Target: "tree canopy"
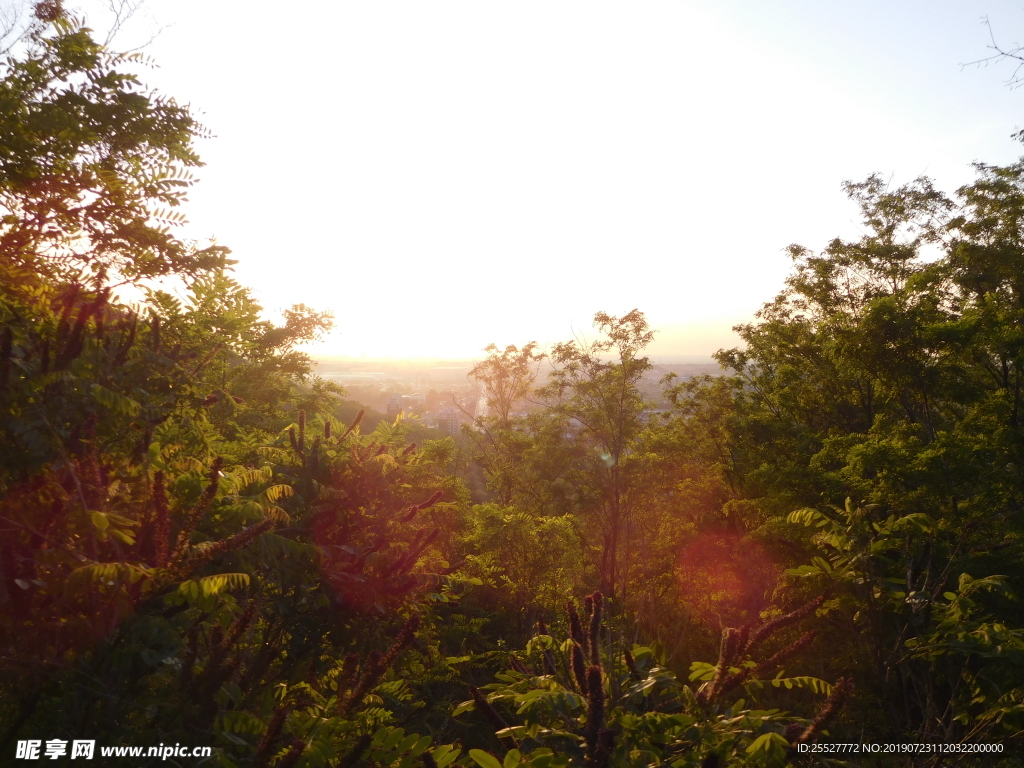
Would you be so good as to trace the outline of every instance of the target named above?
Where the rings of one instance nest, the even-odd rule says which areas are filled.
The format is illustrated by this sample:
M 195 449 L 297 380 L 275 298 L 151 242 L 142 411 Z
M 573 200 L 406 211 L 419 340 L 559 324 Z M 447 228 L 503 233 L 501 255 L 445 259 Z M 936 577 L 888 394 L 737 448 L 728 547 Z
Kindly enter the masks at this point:
M 189 109 L 143 87 L 134 72 L 139 58 L 112 53 L 54 3 L 42 3 L 23 45 L 0 66 L 0 750 L 6 756 L 39 738 L 96 740 L 98 750 L 172 743 L 209 746 L 211 766 L 453 768 L 853 765 L 813 744 L 923 744 L 929 749 L 895 757 L 906 765 L 1014 765 L 1024 732 L 1024 620 L 1019 603 L 1024 547 L 1024 165 L 976 165 L 976 181 L 946 195 L 925 177 L 894 188 L 877 176 L 844 186 L 863 214 L 863 238 L 831 241 L 820 251 L 792 245 L 793 270 L 779 294 L 739 331 L 744 345 L 718 353 L 721 376 L 662 377 L 645 352 L 655 335 L 642 311 L 595 314 L 596 341 L 491 347 L 470 373 L 481 405 L 459 435 L 444 437 L 402 417 L 384 418 L 341 398 L 345 390 L 319 378 L 301 346 L 331 328 L 331 314 L 298 303 L 274 324 L 231 274 L 227 247 L 191 243 L 176 234 L 203 130 Z

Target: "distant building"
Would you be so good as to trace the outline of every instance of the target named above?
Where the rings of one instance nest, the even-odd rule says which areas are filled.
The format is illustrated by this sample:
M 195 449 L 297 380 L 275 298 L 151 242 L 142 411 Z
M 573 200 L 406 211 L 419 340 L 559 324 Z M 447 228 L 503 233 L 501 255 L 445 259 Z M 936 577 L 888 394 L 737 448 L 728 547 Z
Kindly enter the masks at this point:
M 456 407 L 444 407 L 437 410 L 435 418 L 436 420 L 436 427 L 447 435 L 456 436 L 459 432 L 462 421 L 462 413 Z
M 420 410 L 426 405 L 426 397 L 422 394 L 411 394 L 402 397 L 403 403 L 403 407 L 409 410 Z
M 389 395 L 387 399 L 386 408 L 386 415 L 389 417 L 394 417 L 403 411 L 403 397 L 400 395 Z

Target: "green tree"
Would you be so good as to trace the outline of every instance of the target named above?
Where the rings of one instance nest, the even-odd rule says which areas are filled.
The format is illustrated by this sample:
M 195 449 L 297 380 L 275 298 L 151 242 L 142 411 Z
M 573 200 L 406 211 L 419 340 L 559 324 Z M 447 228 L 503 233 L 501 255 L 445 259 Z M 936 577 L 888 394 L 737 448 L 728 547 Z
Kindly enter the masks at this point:
M 175 237 L 170 228 L 185 219 L 177 210 L 193 180 L 189 169 L 202 165 L 192 146 L 195 139 L 206 134 L 187 108 L 144 88 L 136 76 L 124 70 L 140 57 L 112 54 L 92 39 L 89 30 L 47 3 L 36 8 L 49 23 L 33 25 L 24 43 L 27 51 L 0 64 L 0 136 L 0 248 L 3 282 L 9 286 L 33 286 L 41 276 L 85 283 L 97 289 L 109 283 L 134 282 L 163 275 L 197 275 L 229 264 L 226 248 L 214 245 L 201 248 Z
M 489 356 L 470 371 L 469 378 L 482 390 L 484 405 L 483 414 L 474 419 L 473 428 L 467 431 L 475 446 L 473 459 L 483 470 L 488 488 L 498 503 L 509 504 L 523 492 L 522 484 L 524 452 L 528 449 L 531 441 L 523 432 L 523 416 L 513 411 L 532 391 L 539 366 L 546 356 L 537 352 L 537 342 L 530 342 L 520 349 L 513 344 L 500 351 L 493 343 L 485 349 Z
M 530 342 L 520 349 L 512 344 L 501 351 L 493 343 L 483 350 L 489 354 L 485 360 L 475 365 L 468 376 L 481 387 L 488 412 L 496 419 L 499 426 L 505 429 L 509 425 L 514 407 L 530 393 L 537 376 L 538 366 L 547 356 L 537 352 L 537 342 Z
M 573 341 L 556 344 L 550 355 L 553 367 L 546 383 L 537 393 L 545 400 L 550 417 L 561 420 L 566 431 L 574 432 L 573 440 L 588 445 L 594 455 L 589 461 L 592 481 L 601 492 L 596 507 L 586 511 L 599 542 L 599 568 L 602 591 L 614 599 L 628 578 L 629 560 L 629 526 L 634 510 L 629 493 L 633 490 L 628 461 L 630 452 L 643 426 L 642 414 L 646 406 L 637 385 L 651 366 L 649 359 L 640 355 L 654 337 L 643 314 L 634 309 L 620 318 L 600 312 L 595 315 L 594 325 L 605 337 L 589 343 Z
M 793 626 L 808 619 L 823 602 L 820 598 L 762 624 L 723 631 L 718 663 L 692 662 L 688 682 L 683 682 L 659 660 L 652 648 L 615 643 L 603 620 L 604 597 L 599 593 L 586 597 L 582 617 L 573 603 L 568 603 L 568 637 L 560 644 L 543 624 L 524 651 L 510 656 L 511 668 L 497 676 L 498 682 L 471 691 L 473 698 L 460 704 L 455 713 L 473 711 L 493 729 L 502 746 L 491 749 L 504 755 L 504 764 L 550 768 L 671 765 L 693 767 L 722 765 L 776 767 L 791 765 L 798 746 L 820 738 L 823 727 L 836 716 L 852 686 L 845 678 L 833 687 L 818 678 L 784 675 L 783 664 L 814 640 L 815 631 L 805 632 L 781 648 L 778 640 Z M 829 697 L 813 719 L 796 716 L 762 702 L 778 690 L 804 689 Z M 489 751 L 469 750 L 469 757 L 481 768 L 503 765 Z
M 23 55 L 7 61 L 0 84 L 0 269 L 0 544 L 0 751 L 28 732 L 94 738 L 104 745 L 178 742 L 214 745 L 219 765 L 319 765 L 364 759 L 387 766 L 422 755 L 434 741 L 397 726 L 423 706 L 407 679 L 426 676 L 416 633 L 431 630 L 431 605 L 454 601 L 459 586 L 441 551 L 462 486 L 446 474 L 451 444 L 406 445 L 401 425 L 381 424 L 371 436 L 330 419 L 337 391 L 309 376 L 310 360 L 297 348 L 330 326 L 330 317 L 298 305 L 279 327 L 259 319 L 261 308 L 225 271 L 225 248 L 198 250 L 172 237 L 155 205 L 176 206 L 187 184 L 182 169 L 199 164 L 190 146 L 199 129 L 186 110 L 140 88 L 121 68 L 131 60 L 111 55 L 57 10 L 33 29 Z M 118 301 L 113 289 L 127 281 L 143 292 L 133 308 Z M 148 278 L 173 277 L 177 291 L 155 291 Z M 452 763 L 459 751 L 441 747 L 436 762 Z M 306 406 L 317 434 L 306 438 Z
M 474 529 L 464 538 L 470 553 L 465 571 L 478 577 L 499 596 L 495 602 L 504 614 L 511 614 L 517 633 L 528 632 L 539 618 L 551 615 L 572 596 L 578 586 L 586 583 L 589 568 L 574 518 L 570 515 L 554 516 L 540 516 L 492 503 L 473 507 L 469 517 Z
M 745 530 L 757 530 L 781 562 L 794 562 L 795 543 L 776 518 L 799 507 L 840 508 L 848 496 L 853 506 L 817 519 L 816 545 L 828 552 L 834 572 L 843 558 L 862 557 L 851 578 L 861 584 L 843 599 L 844 615 L 834 611 L 837 644 L 858 633 L 842 655 L 852 664 L 861 694 L 853 710 L 860 726 L 878 733 L 918 733 L 941 740 L 979 738 L 1001 718 L 1011 723 L 1020 680 L 1012 649 L 1022 616 L 1013 603 L 980 596 L 984 590 L 970 586 L 972 610 L 958 596 L 959 574 L 1007 574 L 1006 587 L 1019 587 L 1021 555 L 1018 543 L 1022 486 L 1019 371 L 1022 363 L 1018 334 L 1021 285 L 1024 168 L 977 165 L 978 179 L 947 199 L 924 180 L 889 189 L 876 176 L 846 189 L 862 210 L 866 235 L 856 242 L 832 241 L 820 255 L 794 246 L 795 269 L 783 292 L 761 310 L 757 322 L 738 328 L 746 348 L 721 352 L 718 358 L 735 372 L 733 380 L 700 381 L 678 390 L 678 422 L 669 429 L 702 437 L 690 445 L 711 465 L 718 463 L 717 490 Z M 983 633 L 1008 633 L 1004 653 L 970 648 L 972 632 Z M 948 617 L 958 609 L 964 618 L 962 644 L 957 651 Z M 931 657 L 912 649 L 926 644 L 918 634 L 930 637 Z M 999 715 L 984 714 L 983 701 Z

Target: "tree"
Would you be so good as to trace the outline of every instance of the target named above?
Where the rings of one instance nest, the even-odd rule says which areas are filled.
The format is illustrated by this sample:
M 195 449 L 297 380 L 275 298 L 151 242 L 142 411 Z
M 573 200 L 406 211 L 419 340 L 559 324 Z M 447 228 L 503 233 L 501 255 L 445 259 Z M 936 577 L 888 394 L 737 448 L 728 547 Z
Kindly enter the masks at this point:
M 546 383 L 537 393 L 546 400 L 550 414 L 563 421 L 567 430 L 579 431 L 576 439 L 590 444 L 597 455 L 592 465 L 595 483 L 601 492 L 598 508 L 589 512 L 600 541 L 600 567 L 602 591 L 614 599 L 627 576 L 628 564 L 619 563 L 623 553 L 621 543 L 633 510 L 629 502 L 630 476 L 623 463 L 643 425 L 641 417 L 645 404 L 637 386 L 644 374 L 651 366 L 649 359 L 639 355 L 654 337 L 643 314 L 635 309 L 620 318 L 600 312 L 595 315 L 594 326 L 606 337 L 589 343 L 573 341 L 556 344 L 551 353 L 552 370 Z
M 201 248 L 173 236 L 170 227 L 185 220 L 177 210 L 193 180 L 189 169 L 202 165 L 193 147 L 193 139 L 206 135 L 187 107 L 145 89 L 136 76 L 123 70 L 139 57 L 112 54 L 92 39 L 89 30 L 63 13 L 58 4 L 37 6 L 37 16 L 47 21 L 29 29 L 25 56 L 8 58 L 0 67 L 0 182 L 0 279 L 9 286 L 37 284 L 40 276 L 83 283 L 97 289 L 112 283 L 134 282 L 165 275 L 195 276 L 228 265 L 227 249 L 214 245 Z
M 598 592 L 585 598 L 582 617 L 573 602 L 567 603 L 568 636 L 562 644 L 542 622 L 524 651 L 509 656 L 512 668 L 497 676 L 499 682 L 470 690 L 472 697 L 457 707 L 456 713 L 471 712 L 503 741 L 496 750 L 508 765 L 575 768 L 639 767 L 663 764 L 682 766 L 742 765 L 775 768 L 791 765 L 799 747 L 820 738 L 823 727 L 836 716 L 852 689 L 849 679 L 840 679 L 834 687 L 816 677 L 783 675 L 782 665 L 817 637 L 812 629 L 780 649 L 777 636 L 809 618 L 822 602 L 820 597 L 760 625 L 724 629 L 717 664 L 693 661 L 688 682 L 681 682 L 650 647 L 617 643 L 604 622 L 605 597 Z M 809 690 L 828 697 L 814 719 L 800 717 L 760 702 L 781 686 Z M 470 757 L 482 768 L 502 765 L 490 752 L 470 749 Z M 759 703 L 748 709 L 747 701 Z
M 485 360 L 475 365 L 468 376 L 483 389 L 486 406 L 502 428 L 507 428 L 514 406 L 530 393 L 537 376 L 537 368 L 546 355 L 537 353 L 537 342 L 530 342 L 520 349 L 513 345 L 507 346 L 502 352 L 493 343 L 484 350 L 489 354 Z
M 1007 79 L 1006 84 L 1013 89 L 1022 85 L 1021 69 L 1024 65 L 1024 46 L 1015 43 L 1007 48 L 997 42 L 994 30 L 989 19 L 985 17 L 984 23 L 989 33 L 990 42 L 988 47 L 993 53 L 988 56 L 961 65 L 961 67 L 987 65 L 994 62 L 996 63 L 1008 60 L 1015 64 L 1015 68 Z M 1020 138 L 1022 133 L 1018 132 L 1015 137 Z
M 106 53 L 82 26 L 57 13 L 33 29 L 23 56 L 8 60 L 0 85 L 0 433 L 0 751 L 28 733 L 83 734 L 104 744 L 192 742 L 214 746 L 220 766 L 355 763 L 369 750 L 386 765 L 423 754 L 433 739 L 409 734 L 394 721 L 419 709 L 404 670 L 419 668 L 416 633 L 431 621 L 430 604 L 454 601 L 460 581 L 447 575 L 438 538 L 450 532 L 448 507 L 461 493 L 457 480 L 440 477 L 450 458 L 447 444 L 408 446 L 400 426 L 382 425 L 371 436 L 329 418 L 336 390 L 309 377 L 310 359 L 297 348 L 330 326 L 330 316 L 296 305 L 280 327 L 259 319 L 260 307 L 226 272 L 226 248 L 197 249 L 173 238 L 154 206 L 179 204 L 188 181 L 181 172 L 199 162 L 190 145 L 199 130 L 185 108 L 139 89 L 118 67 L 129 60 Z M 114 287 L 135 284 L 144 297 L 133 307 L 118 301 Z M 155 290 L 148 279 L 174 277 L 176 292 Z M 308 434 L 304 404 L 321 411 L 311 415 Z
M 725 458 L 722 485 L 734 509 L 743 510 L 743 525 L 774 546 L 779 561 L 793 561 L 795 541 L 778 526 L 779 515 L 804 507 L 837 511 L 800 513 L 799 520 L 815 526 L 810 542 L 819 559 L 791 573 L 843 583 L 842 611 L 835 611 L 836 643 L 855 635 L 865 640 L 838 647 L 854 667 L 861 694 L 852 709 L 858 727 L 894 735 L 917 732 L 942 741 L 978 737 L 999 722 L 1012 723 L 1023 677 L 1011 659 L 1024 614 L 996 593 L 1020 586 L 1019 512 L 1024 494 L 1020 374 L 1024 350 L 1019 331 L 1024 283 L 1024 166 L 977 166 L 978 178 L 948 199 L 923 179 L 893 190 L 874 177 L 845 187 L 862 208 L 866 235 L 856 242 L 832 241 L 820 255 L 794 247 L 795 268 L 782 293 L 760 311 L 757 322 L 738 328 L 747 346 L 718 354 L 737 376 L 729 384 L 703 381 L 682 394 L 680 418 L 707 437 L 707 463 Z M 1005 650 L 989 656 L 978 636 L 1006 633 Z M 724 433 L 719 430 L 723 391 L 734 403 Z M 953 613 L 963 617 L 962 634 L 952 638 Z M 939 258 L 923 258 L 925 243 L 939 250 Z M 976 575 L 1003 573 L 1008 579 L 977 579 Z
M 486 413 L 474 419 L 474 429 L 469 432 L 476 445 L 475 460 L 484 470 L 489 489 L 501 504 L 510 504 L 517 492 L 517 478 L 521 473 L 522 453 L 528 444 L 514 422 L 513 410 L 531 391 L 537 376 L 538 367 L 546 356 L 537 352 L 537 342 L 530 342 L 520 349 L 512 344 L 501 351 L 493 343 L 485 349 L 489 356 L 473 368 L 468 375 L 483 391 Z

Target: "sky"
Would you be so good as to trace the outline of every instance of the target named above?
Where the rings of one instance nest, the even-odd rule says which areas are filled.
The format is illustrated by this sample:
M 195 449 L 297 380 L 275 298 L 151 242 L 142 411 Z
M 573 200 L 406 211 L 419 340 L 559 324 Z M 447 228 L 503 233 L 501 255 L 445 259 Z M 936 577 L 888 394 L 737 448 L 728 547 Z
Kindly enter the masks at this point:
M 232 248 L 239 280 L 250 287 L 271 316 L 296 303 L 334 312 L 337 329 L 307 351 L 320 356 L 472 359 L 486 346 L 593 338 L 593 313 L 643 310 L 658 334 L 649 351 L 656 360 L 697 359 L 740 342 L 731 326 L 752 321 L 759 307 L 778 293 L 792 265 L 784 247 L 795 242 L 818 251 L 833 237 L 858 238 L 857 214 L 840 185 L 878 171 L 898 185 L 926 173 L 948 192 L 972 179 L 971 162 L 1010 163 L 1024 152 L 1009 136 L 1024 124 L 1024 91 L 1006 87 L 1013 65 L 962 66 L 991 54 L 986 17 L 1002 45 L 1024 38 L 1024 4 L 1002 0 L 631 0 L 336 0 L 287 7 L 278 3 L 193 0 L 148 0 L 113 45 L 131 48 L 161 30 L 145 51 L 160 67 L 143 72 L 144 81 L 196 109 L 214 137 L 198 144 L 206 164 L 190 197 L 183 234 Z M 79 5 L 99 31 L 106 24 L 101 0 L 86 0 Z

